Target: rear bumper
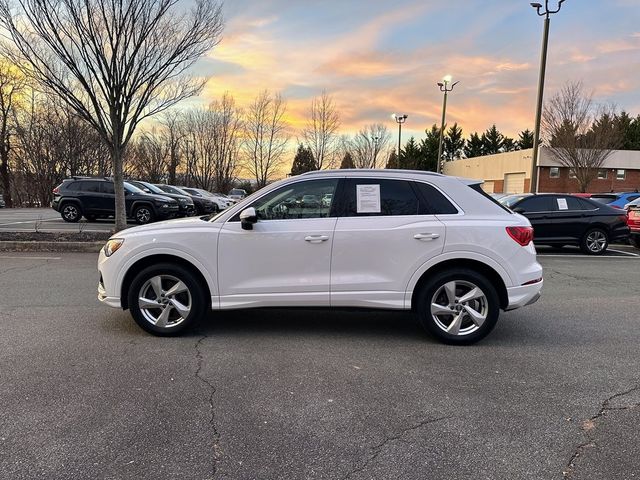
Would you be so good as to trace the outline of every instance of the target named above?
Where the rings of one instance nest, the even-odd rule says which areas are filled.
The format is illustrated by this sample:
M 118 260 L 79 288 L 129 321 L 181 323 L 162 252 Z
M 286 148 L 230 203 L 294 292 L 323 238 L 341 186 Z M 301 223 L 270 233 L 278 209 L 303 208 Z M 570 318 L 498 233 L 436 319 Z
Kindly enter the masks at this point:
M 540 297 L 543 284 L 542 280 L 534 284 L 507 288 L 508 300 L 508 305 L 505 311 L 512 310 L 526 306 L 536 302 Z

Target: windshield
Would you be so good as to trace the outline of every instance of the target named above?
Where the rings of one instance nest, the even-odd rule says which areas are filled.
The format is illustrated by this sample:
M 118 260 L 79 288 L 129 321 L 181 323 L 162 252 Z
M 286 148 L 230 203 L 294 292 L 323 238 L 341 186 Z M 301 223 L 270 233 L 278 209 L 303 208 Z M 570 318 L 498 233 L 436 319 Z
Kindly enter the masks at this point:
M 164 191 L 168 193 L 187 196 L 191 195 L 186 192 L 176 187 L 168 185 L 158 185 L 156 184 L 157 187 Z
M 145 193 L 143 190 L 132 184 L 127 182 L 124 182 L 124 189 L 132 193 L 145 194 Z
M 203 195 L 198 191 L 194 189 L 190 188 L 183 188 L 184 191 L 189 194 L 200 197 Z
M 518 202 L 530 195 L 526 195 L 522 194 L 524 195 L 509 195 L 498 199 L 498 202 L 505 206 L 510 208 Z

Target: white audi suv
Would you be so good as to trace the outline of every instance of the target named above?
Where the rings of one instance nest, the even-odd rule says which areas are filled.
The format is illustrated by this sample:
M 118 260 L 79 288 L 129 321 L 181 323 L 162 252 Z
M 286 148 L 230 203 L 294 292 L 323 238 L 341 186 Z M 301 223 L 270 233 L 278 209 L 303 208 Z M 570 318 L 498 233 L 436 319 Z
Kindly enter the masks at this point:
M 98 298 L 109 306 L 128 309 L 139 326 L 155 335 L 178 335 L 202 319 L 210 310 L 239 309 L 258 307 L 350 307 L 413 310 L 424 328 L 444 343 L 469 344 L 480 340 L 495 327 L 500 310 L 513 310 L 538 300 L 544 280 L 532 241 L 533 229 L 526 218 L 503 207 L 482 191 L 478 182 L 421 171 L 391 170 L 338 170 L 307 173 L 271 184 L 216 215 L 159 222 L 122 231 L 113 236 L 100 252 Z M 316 202 L 302 201 L 306 198 L 324 199 Z

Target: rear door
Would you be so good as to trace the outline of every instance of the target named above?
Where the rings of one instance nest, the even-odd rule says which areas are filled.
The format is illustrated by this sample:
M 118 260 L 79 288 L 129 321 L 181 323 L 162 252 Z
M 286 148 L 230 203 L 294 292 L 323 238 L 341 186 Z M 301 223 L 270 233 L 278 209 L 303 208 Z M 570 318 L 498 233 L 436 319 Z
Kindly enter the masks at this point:
M 372 178 L 346 178 L 340 197 L 340 214 L 335 228 L 331 261 L 331 306 L 381 306 L 403 308 L 405 291 L 411 276 L 422 265 L 432 257 L 444 251 L 445 228 L 435 215 L 426 210 L 417 189 L 410 180 Z
M 102 213 L 109 214 L 115 214 L 115 195 L 114 186 L 112 182 L 105 181 L 101 183 L 101 187 L 100 208 Z
M 561 239 L 567 239 L 576 240 L 580 239 L 587 230 L 590 220 L 584 208 L 585 202 L 581 202 L 578 198 L 570 196 L 559 196 L 553 198 L 557 211 L 553 217 L 553 235 Z
M 81 198 L 84 213 L 99 213 L 101 210 L 101 199 L 100 184 L 103 182 L 92 180 L 83 180 L 80 182 L 80 187 L 79 198 Z

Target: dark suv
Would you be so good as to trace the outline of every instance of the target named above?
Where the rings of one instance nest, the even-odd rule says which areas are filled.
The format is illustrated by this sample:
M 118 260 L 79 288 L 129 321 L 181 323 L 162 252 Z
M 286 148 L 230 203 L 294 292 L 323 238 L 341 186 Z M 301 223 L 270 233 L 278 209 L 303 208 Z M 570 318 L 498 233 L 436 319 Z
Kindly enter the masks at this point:
M 115 196 L 113 180 L 100 178 L 81 178 L 66 179 L 57 187 L 53 190 L 54 196 L 51 206 L 54 210 L 60 212 L 63 219 L 68 222 L 78 222 L 83 215 L 87 220 L 92 221 L 99 217 L 106 217 L 115 215 Z M 132 218 L 139 224 L 146 224 L 158 219 L 165 219 L 176 215 L 179 210 L 178 201 L 164 196 L 146 193 L 136 187 L 125 182 L 125 200 L 127 217 Z
M 177 201 L 179 205 L 179 211 L 178 216 L 183 217 L 192 216 L 196 214 L 194 203 L 190 196 L 165 192 L 153 184 L 152 183 L 136 180 L 129 180 L 126 182 L 140 189 L 146 193 L 155 194 L 171 198 Z

